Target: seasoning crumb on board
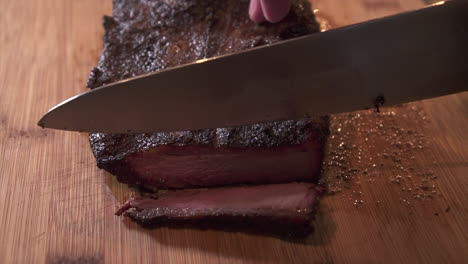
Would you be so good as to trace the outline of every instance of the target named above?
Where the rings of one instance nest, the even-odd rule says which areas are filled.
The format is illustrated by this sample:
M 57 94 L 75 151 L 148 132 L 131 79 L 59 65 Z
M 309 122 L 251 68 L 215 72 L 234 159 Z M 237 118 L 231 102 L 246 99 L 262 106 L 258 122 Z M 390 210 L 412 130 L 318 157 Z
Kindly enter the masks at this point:
M 424 133 L 425 126 L 430 122 L 422 108 L 416 103 L 395 107 L 383 108 L 378 112 L 371 110 L 360 111 L 335 115 L 330 118 L 330 135 L 328 145 L 328 156 L 324 161 L 324 173 L 321 184 L 327 187 L 329 195 L 346 191 L 349 195 L 348 199 L 356 206 L 364 205 L 363 191 L 356 191 L 363 182 L 370 183 L 377 181 L 386 181 L 389 188 L 396 188 L 401 195 L 391 198 L 405 205 L 410 205 L 412 201 L 423 201 L 432 199 L 438 194 L 437 177 L 431 169 L 435 162 L 428 166 L 416 166 L 414 161 L 425 154 L 426 150 L 431 145 Z M 414 129 L 416 123 L 418 129 Z

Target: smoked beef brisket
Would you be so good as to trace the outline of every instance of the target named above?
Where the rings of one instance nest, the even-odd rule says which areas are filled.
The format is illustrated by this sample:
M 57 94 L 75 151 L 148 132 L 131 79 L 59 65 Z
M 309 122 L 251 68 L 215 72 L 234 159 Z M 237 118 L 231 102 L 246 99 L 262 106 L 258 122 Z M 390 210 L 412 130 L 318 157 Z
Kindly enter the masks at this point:
M 91 133 L 89 137 L 98 166 L 113 174 L 122 182 L 148 188 L 170 189 L 217 186 L 232 184 L 253 184 L 282 183 L 296 181 L 308 182 L 315 181 L 320 172 L 323 154 L 323 148 L 328 126 L 326 118 L 313 118 L 306 120 L 276 122 L 232 128 L 225 128 L 167 133 L 119 134 Z M 194 61 L 200 59 L 242 50 L 316 32 L 320 29 L 306 0 L 294 1 L 290 14 L 279 24 L 265 24 L 257 25 L 248 19 L 248 0 L 114 0 L 113 17 L 104 17 L 105 36 L 103 52 L 98 64 L 89 77 L 88 86 L 92 88 L 130 77 Z
M 302 120 L 282 121 L 238 127 L 164 133 L 126 134 L 90 133 L 91 146 L 99 167 L 108 171 L 117 177 L 119 181 L 148 189 L 180 189 L 206 187 L 213 188 L 169 191 L 158 197 L 130 199 L 115 214 L 126 215 L 145 227 L 172 226 L 187 226 L 272 234 L 291 237 L 304 237 L 310 233 L 320 190 L 314 184 L 305 182 L 314 182 L 320 174 L 325 140 L 328 132 L 328 119 L 316 117 Z M 305 0 L 294 1 L 290 14 L 281 23 L 257 25 L 249 20 L 247 13 L 249 0 L 114 0 L 113 17 L 104 17 L 105 36 L 103 52 L 98 65 L 89 76 L 88 87 L 93 88 L 123 79 L 191 62 L 200 59 L 234 52 L 312 33 L 320 30 L 309 5 Z M 237 185 L 229 187 L 213 187 L 226 185 Z
M 168 193 L 156 199 L 146 198 L 132 199 L 123 205 L 116 214 L 125 214 L 145 227 L 172 226 L 178 227 L 213 228 L 231 231 L 248 231 L 256 233 L 264 233 L 277 235 L 281 237 L 291 237 L 298 238 L 307 236 L 312 230 L 311 222 L 314 216 L 320 190 L 311 183 L 289 183 L 287 184 L 274 184 L 254 186 L 215 188 L 200 190 L 182 190 Z

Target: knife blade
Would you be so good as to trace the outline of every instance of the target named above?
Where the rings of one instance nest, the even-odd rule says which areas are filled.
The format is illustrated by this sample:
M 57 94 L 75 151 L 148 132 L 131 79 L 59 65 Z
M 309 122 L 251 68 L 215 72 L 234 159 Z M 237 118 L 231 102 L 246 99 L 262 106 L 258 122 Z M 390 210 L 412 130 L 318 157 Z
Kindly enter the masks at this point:
M 236 126 L 270 121 L 301 118 L 309 116 L 352 111 L 373 107 L 377 99 L 388 105 L 393 105 L 465 91 L 468 85 L 468 1 L 452 0 L 438 5 L 286 41 L 228 55 L 200 60 L 193 63 L 113 83 L 73 97 L 54 107 L 41 118 L 38 125 L 49 128 L 77 131 L 121 133 L 138 132 L 162 132 Z

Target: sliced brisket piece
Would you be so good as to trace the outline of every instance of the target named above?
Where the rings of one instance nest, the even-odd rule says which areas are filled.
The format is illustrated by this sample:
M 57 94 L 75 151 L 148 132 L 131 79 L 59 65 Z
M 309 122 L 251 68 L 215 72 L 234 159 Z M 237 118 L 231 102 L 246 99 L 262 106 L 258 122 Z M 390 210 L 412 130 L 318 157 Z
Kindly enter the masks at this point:
M 123 213 L 145 227 L 173 226 L 178 227 L 214 228 L 231 231 L 241 231 L 276 235 L 297 238 L 307 236 L 313 229 L 311 222 L 314 216 L 320 190 L 315 185 L 307 183 L 289 183 L 287 184 L 276 184 L 242 187 L 217 188 L 200 190 L 183 190 L 170 192 L 157 199 L 146 198 L 132 199 L 128 201 L 115 213 L 119 215 Z
M 321 171 L 322 150 L 327 133 L 328 123 L 326 118 L 313 118 L 306 120 L 278 122 L 231 129 L 226 128 L 168 133 L 118 134 L 90 133 L 90 143 L 99 167 L 117 176 L 119 181 L 134 185 L 159 188 L 186 188 L 215 186 L 231 184 L 244 184 L 281 183 L 295 181 L 314 181 Z M 248 0 L 181 0 L 177 1 L 161 0 L 114 0 L 113 17 L 104 17 L 105 32 L 103 52 L 98 65 L 89 76 L 88 87 L 93 88 L 126 78 L 190 62 L 199 59 L 237 51 L 315 32 L 320 29 L 306 0 L 294 1 L 290 14 L 281 23 L 256 25 L 248 19 Z
M 323 151 L 323 137 L 320 133 L 322 128 L 317 128 L 318 122 L 314 123 L 309 121 L 289 121 L 272 123 L 245 128 L 225 129 L 193 133 L 189 132 L 147 135 L 137 135 L 134 139 L 124 135 L 119 136 L 102 134 L 91 135 L 95 151 L 108 151 L 110 146 L 115 145 L 112 150 L 120 149 L 121 153 L 132 152 L 121 158 L 111 159 L 99 165 L 118 177 L 121 182 L 141 186 L 161 188 L 181 188 L 204 187 L 243 183 L 248 184 L 282 183 L 296 181 L 315 181 L 320 173 Z M 144 143 L 137 139 L 151 140 L 148 145 L 139 149 L 132 149 Z M 165 140 L 161 145 L 154 144 L 160 140 Z M 131 144 L 129 139 L 136 140 Z

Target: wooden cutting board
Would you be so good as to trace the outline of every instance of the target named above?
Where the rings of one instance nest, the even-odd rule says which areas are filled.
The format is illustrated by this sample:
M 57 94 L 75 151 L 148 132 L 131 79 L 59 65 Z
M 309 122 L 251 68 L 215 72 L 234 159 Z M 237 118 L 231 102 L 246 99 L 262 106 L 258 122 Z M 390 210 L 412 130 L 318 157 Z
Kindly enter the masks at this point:
M 468 258 L 468 93 L 459 94 L 384 110 L 380 113 L 360 112 L 332 117 L 332 136 L 327 154 L 325 180 L 336 194 L 324 197 L 316 224 L 317 230 L 305 243 L 295 243 L 272 238 L 245 234 L 179 229 L 144 230 L 134 224 L 113 215 L 115 208 L 130 192 L 126 187 L 115 182 L 112 177 L 97 169 L 86 136 L 75 133 L 40 129 L 35 124 L 46 110 L 57 103 L 84 90 L 87 74 L 96 63 L 102 47 L 102 15 L 111 15 L 111 1 L 73 0 L 12 1 L 0 0 L 0 234 L 0 263 L 335 263 L 464 263 Z M 430 1 L 414 0 L 313 0 L 321 18 L 336 27 L 421 7 Z

